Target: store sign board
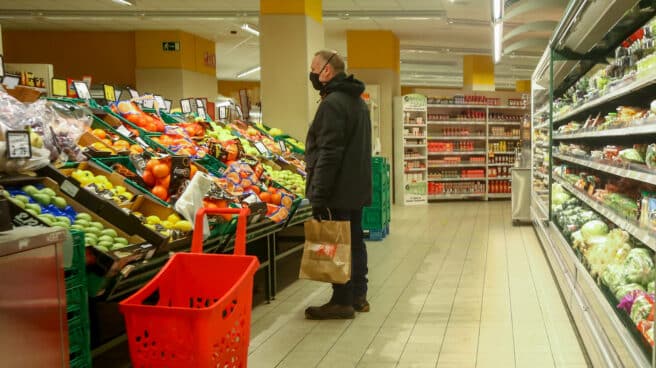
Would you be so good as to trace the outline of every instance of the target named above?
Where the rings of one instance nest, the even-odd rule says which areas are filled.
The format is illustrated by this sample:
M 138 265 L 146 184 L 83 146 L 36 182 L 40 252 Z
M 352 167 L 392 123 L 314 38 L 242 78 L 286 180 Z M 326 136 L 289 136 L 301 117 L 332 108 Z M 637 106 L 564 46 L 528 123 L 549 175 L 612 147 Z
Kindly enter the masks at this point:
M 68 93 L 68 88 L 67 81 L 63 79 L 57 79 L 53 78 L 51 82 L 53 96 L 58 97 L 67 97 Z
M 416 108 L 426 108 L 427 106 L 427 97 L 423 95 L 419 94 L 411 94 L 403 96 L 403 108 L 406 109 L 411 108 L 409 109 Z
M 110 85 L 103 85 L 104 94 L 104 98 L 108 101 L 109 101 L 113 102 L 117 100 L 114 87 Z
M 168 52 L 175 52 L 180 51 L 180 42 L 172 41 L 164 41 L 166 42 L 162 42 L 162 50 Z

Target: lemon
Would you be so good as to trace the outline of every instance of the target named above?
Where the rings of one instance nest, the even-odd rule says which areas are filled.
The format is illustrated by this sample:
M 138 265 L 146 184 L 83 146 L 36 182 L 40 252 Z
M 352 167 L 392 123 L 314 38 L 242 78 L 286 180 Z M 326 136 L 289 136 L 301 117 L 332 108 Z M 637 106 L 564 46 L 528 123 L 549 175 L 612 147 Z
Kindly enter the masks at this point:
M 120 185 L 117 185 L 115 188 L 116 192 L 120 194 L 123 193 L 125 193 L 127 191 L 125 187 Z
M 180 221 L 182 220 L 180 218 L 175 212 L 167 217 L 167 219 L 170 223 L 175 224 Z
M 173 225 L 171 222 L 167 221 L 163 221 L 159 223 L 161 224 L 160 225 L 166 229 L 170 229 L 174 226 Z
M 157 216 L 153 215 L 149 216 L 146 219 L 147 224 L 149 224 L 153 225 L 161 223 L 161 219 Z
M 176 230 L 183 232 L 190 232 L 192 229 L 192 224 L 188 221 L 182 220 L 175 223 L 175 224 L 173 228 Z

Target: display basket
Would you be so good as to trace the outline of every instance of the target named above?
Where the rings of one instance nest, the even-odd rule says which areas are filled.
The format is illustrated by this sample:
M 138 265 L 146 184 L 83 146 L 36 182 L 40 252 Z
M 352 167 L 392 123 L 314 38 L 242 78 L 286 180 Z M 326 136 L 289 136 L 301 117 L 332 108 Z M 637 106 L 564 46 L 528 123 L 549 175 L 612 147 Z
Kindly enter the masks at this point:
M 120 303 L 119 307 L 125 318 L 130 353 L 133 366 L 139 368 L 167 367 L 172 368 L 247 367 L 247 360 L 252 302 L 253 277 L 260 264 L 255 256 L 245 256 L 246 244 L 246 225 L 249 208 L 227 209 L 198 210 L 193 234 L 191 253 L 179 253 L 174 255 L 157 275 L 139 291 Z M 203 242 L 203 219 L 206 214 L 239 214 L 235 244 L 234 255 L 202 254 Z

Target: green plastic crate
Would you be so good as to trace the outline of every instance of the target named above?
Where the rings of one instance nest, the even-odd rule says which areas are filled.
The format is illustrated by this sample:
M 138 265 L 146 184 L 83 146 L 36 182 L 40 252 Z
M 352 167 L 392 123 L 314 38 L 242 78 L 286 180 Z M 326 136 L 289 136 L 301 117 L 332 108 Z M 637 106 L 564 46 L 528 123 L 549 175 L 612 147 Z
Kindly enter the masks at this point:
M 386 215 L 383 208 L 369 207 L 363 208 L 362 222 L 362 226 L 363 230 L 380 230 L 384 228 L 387 224 Z
M 71 368 L 76 367 L 82 368 L 91 367 L 92 361 L 90 351 L 90 334 L 89 336 L 90 327 L 88 323 L 85 324 L 80 318 L 75 318 L 68 321 L 69 345 L 69 354 L 70 366 Z
M 164 123 L 169 124 L 175 124 L 183 122 L 185 122 L 184 118 L 177 118 L 175 115 L 167 113 L 163 111 L 160 111 L 159 115 Z M 154 109 L 146 108 L 142 108 L 142 111 L 149 113 L 156 114 L 156 110 Z

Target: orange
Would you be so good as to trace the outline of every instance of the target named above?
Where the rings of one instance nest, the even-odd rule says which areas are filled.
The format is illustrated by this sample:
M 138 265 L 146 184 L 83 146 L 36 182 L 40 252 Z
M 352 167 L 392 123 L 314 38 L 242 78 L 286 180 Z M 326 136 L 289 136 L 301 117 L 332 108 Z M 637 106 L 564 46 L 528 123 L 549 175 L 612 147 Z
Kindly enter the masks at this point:
M 144 182 L 147 186 L 151 187 L 155 185 L 155 178 L 152 173 L 151 171 L 147 170 L 143 172 L 142 178 Z
M 274 187 L 270 187 L 269 186 L 268 191 L 271 194 L 275 194 L 277 191 L 278 190 Z
M 157 185 L 152 189 L 152 193 L 157 197 L 165 201 L 167 200 L 168 196 L 168 191 L 164 187 Z
M 101 129 L 94 129 L 92 132 L 93 135 L 102 140 L 103 139 L 105 139 L 107 135 L 105 130 Z
M 163 178 L 157 179 L 156 180 L 157 185 L 161 186 L 167 189 L 168 191 L 170 184 L 171 177 L 172 176 L 168 175 L 167 176 Z
M 153 168 L 160 163 L 159 160 L 155 159 L 150 159 L 152 160 L 149 160 L 146 166 L 146 169 L 152 171 Z
M 271 194 L 271 202 L 276 205 L 280 205 L 282 198 L 282 197 L 281 193 L 277 192 L 279 193 L 275 193 Z
M 258 195 L 260 195 L 261 191 L 259 187 L 255 185 L 254 185 L 250 187 L 251 190 Z
M 161 163 L 156 165 L 151 169 L 153 173 L 156 178 L 163 178 L 169 175 L 170 174 L 170 170 L 168 165 Z
M 271 194 L 267 192 L 264 192 L 260 194 L 260 198 L 263 202 L 270 203 L 271 201 Z
M 191 165 L 190 168 L 190 178 L 193 178 L 194 177 L 198 170 L 196 166 L 195 165 Z

